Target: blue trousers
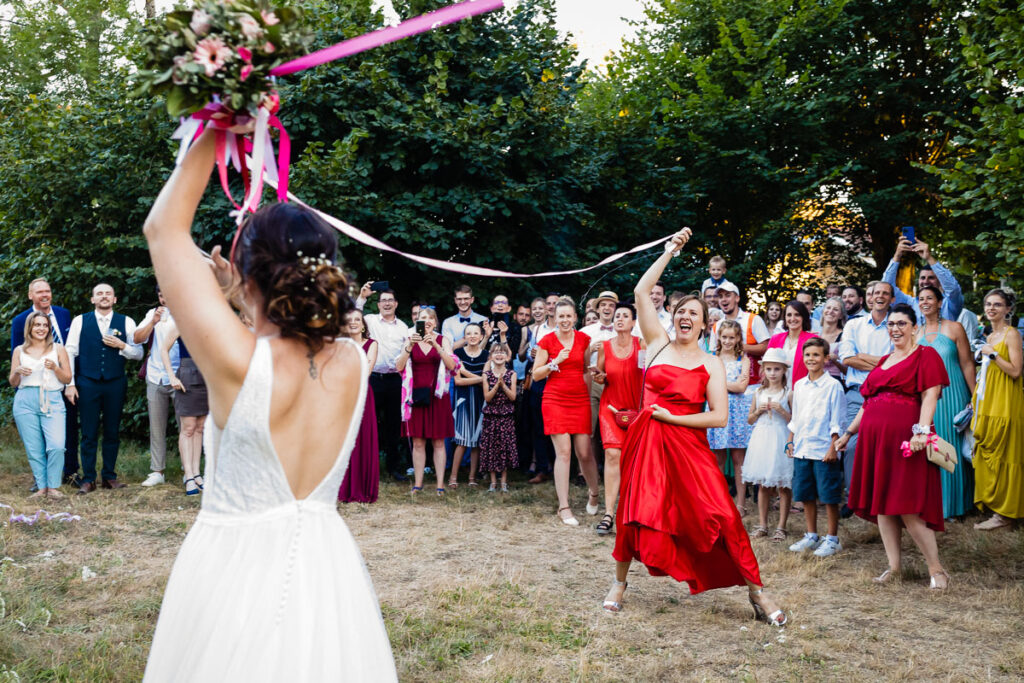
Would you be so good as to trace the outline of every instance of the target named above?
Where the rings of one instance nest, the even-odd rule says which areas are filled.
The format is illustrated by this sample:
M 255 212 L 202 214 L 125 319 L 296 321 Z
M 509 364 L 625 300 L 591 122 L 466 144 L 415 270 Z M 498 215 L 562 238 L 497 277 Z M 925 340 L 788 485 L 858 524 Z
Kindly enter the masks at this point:
M 65 435 L 66 417 L 62 391 L 44 391 L 39 387 L 24 387 L 18 389 L 15 395 L 13 406 L 13 416 L 25 448 L 37 487 L 41 489 L 61 487 L 65 459 Z M 42 399 L 47 409 L 45 413 L 40 404 L 40 392 L 44 393 Z
M 79 375 L 76 379 L 79 395 L 78 405 L 81 430 L 80 453 L 82 468 L 82 481 L 96 483 L 96 471 L 97 449 L 102 425 L 102 452 L 103 460 L 101 476 L 104 480 L 116 480 L 115 470 L 120 438 L 119 431 L 127 385 L 126 377 L 122 377 L 109 380 L 96 380 Z
M 843 424 L 844 428 L 848 428 L 863 405 L 864 399 L 859 390 L 859 386 L 846 390 L 847 406 L 847 413 L 845 421 Z M 847 491 L 852 480 L 853 469 L 855 457 L 854 458 L 857 442 L 857 435 L 853 435 L 848 442 L 843 459 L 844 477 Z

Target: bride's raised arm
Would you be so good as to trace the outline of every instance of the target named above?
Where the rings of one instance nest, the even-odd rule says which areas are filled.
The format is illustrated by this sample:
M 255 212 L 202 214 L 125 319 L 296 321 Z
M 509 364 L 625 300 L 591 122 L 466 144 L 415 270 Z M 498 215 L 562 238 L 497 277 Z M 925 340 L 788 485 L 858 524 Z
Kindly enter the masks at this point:
M 657 313 L 650 296 L 654 286 L 658 282 L 674 253 L 684 246 L 692 234 L 690 228 L 684 228 L 665 243 L 664 251 L 654 262 L 640 279 L 634 289 L 634 297 L 638 320 L 643 338 L 646 342 L 648 349 L 658 349 L 670 340 L 659 320 Z
M 192 239 L 191 231 L 196 209 L 205 191 L 215 164 L 215 139 L 213 130 L 208 130 L 193 144 L 181 165 L 176 168 L 156 199 L 143 228 L 157 279 L 180 332 L 207 381 L 211 396 L 211 408 L 219 424 L 223 424 L 225 404 L 228 409 L 244 378 L 256 340 L 234 314 L 223 293 L 220 285 Z

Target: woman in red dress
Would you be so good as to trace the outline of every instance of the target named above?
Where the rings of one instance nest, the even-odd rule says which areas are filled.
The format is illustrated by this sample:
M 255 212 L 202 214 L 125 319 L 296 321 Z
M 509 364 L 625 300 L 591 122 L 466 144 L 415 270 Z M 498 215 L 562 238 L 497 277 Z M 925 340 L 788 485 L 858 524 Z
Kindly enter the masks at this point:
M 612 533 L 620 483 L 620 460 L 622 444 L 627 431 L 616 422 L 616 413 L 621 410 L 637 410 L 641 394 L 643 375 L 640 365 L 640 352 L 643 347 L 642 341 L 632 334 L 635 322 L 635 310 L 631 304 L 619 303 L 614 311 L 613 326 L 617 337 L 603 342 L 599 348 L 596 368 L 593 372 L 594 381 L 604 386 L 599 405 L 599 426 L 605 458 L 604 474 L 605 504 L 606 513 L 596 528 L 597 535 L 606 535 Z
M 634 291 L 641 331 L 648 344 L 647 356 L 657 361 L 647 370 L 644 409 L 628 430 L 622 454 L 620 499 L 616 519 L 618 532 L 613 555 L 616 561 L 616 577 L 602 607 L 608 611 L 619 612 L 632 559 L 642 561 L 652 576 L 668 576 L 688 583 L 692 593 L 728 586 L 747 586 L 756 617 L 779 627 L 787 622 L 786 615 L 763 590 L 758 567 L 746 530 L 707 442 L 706 429 L 725 426 L 728 420 L 728 400 L 723 362 L 701 350 L 700 339 L 708 324 L 706 304 L 694 295 L 681 298 L 672 311 L 672 323 L 677 337 L 672 342 L 660 324 L 649 294 L 672 257 L 688 240 L 692 232 L 686 227 L 666 243 L 665 250 L 638 283 Z M 706 401 L 710 410 L 702 410 Z
M 586 508 L 589 515 L 597 515 L 599 496 L 599 477 L 591 443 L 591 411 L 589 393 L 584 376 L 586 352 L 590 344 L 590 336 L 574 329 L 577 319 L 574 301 L 568 297 L 560 297 L 555 308 L 555 332 L 544 336 L 538 344 L 533 373 L 533 381 L 547 380 L 542 401 L 542 411 L 545 433 L 551 437 L 556 456 L 554 471 L 555 486 L 559 504 L 558 515 L 563 523 L 570 526 L 579 525 L 568 503 L 571 452 L 574 445 L 581 470 L 588 485 L 589 497 Z
M 933 348 L 917 344 L 917 315 L 909 305 L 899 303 L 890 310 L 887 323 L 894 350 L 882 359 L 860 387 L 866 401 L 846 432 L 836 443 L 836 451 L 842 451 L 852 435 L 858 434 L 848 505 L 857 515 L 878 524 L 890 567 L 873 581 L 884 584 L 900 577 L 902 527 L 906 528 L 926 560 L 931 578 L 930 588 L 942 590 L 948 586 L 949 577 L 939 561 L 935 532 L 944 530 L 940 468 L 928 461 L 926 455 L 927 435 L 933 432 L 933 418 L 942 389 L 949 381 L 941 356 Z M 910 450 L 905 453 L 903 447 L 908 441 Z

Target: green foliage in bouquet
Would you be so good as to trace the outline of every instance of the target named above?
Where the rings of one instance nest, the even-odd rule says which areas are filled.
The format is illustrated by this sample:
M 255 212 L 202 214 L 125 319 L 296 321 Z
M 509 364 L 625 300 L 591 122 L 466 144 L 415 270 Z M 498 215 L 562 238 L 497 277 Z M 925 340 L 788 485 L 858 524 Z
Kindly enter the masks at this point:
M 179 7 L 149 23 L 143 38 L 135 96 L 165 96 L 168 113 L 173 117 L 186 116 L 202 108 L 216 96 L 234 111 L 255 114 L 264 98 L 273 88 L 269 72 L 276 66 L 307 53 L 314 36 L 303 23 L 300 9 L 296 7 L 273 7 L 261 0 L 194 0 L 192 8 Z

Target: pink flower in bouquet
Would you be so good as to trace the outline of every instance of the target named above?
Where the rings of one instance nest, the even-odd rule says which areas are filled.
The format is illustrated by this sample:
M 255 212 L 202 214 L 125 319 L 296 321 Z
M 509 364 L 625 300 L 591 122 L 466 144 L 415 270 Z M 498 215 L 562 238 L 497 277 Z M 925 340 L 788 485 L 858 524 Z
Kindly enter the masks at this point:
M 192 18 L 190 23 L 190 27 L 195 34 L 199 37 L 205 36 L 211 29 L 211 16 L 202 9 L 197 9 L 192 13 Z
M 273 43 L 268 41 L 264 44 L 263 49 L 264 53 L 268 54 L 272 54 L 276 49 Z
M 280 108 L 280 98 L 278 93 L 276 90 L 268 93 L 261 102 L 261 106 L 266 109 L 272 114 L 276 113 Z
M 207 76 L 212 76 L 223 67 L 225 62 L 231 59 L 233 55 L 231 51 L 219 38 L 211 37 L 203 40 L 199 42 L 194 53 L 194 57 L 195 61 L 203 65 Z
M 261 10 L 261 16 L 265 25 L 270 27 L 279 23 L 279 19 L 273 11 Z
M 238 55 L 245 64 L 240 73 L 240 81 L 244 82 L 251 75 L 253 68 L 251 63 L 252 57 L 252 51 L 243 46 L 236 49 Z
M 255 40 L 262 36 L 262 30 L 258 22 L 251 15 L 245 14 L 241 14 L 238 19 L 239 25 L 242 32 L 245 37 L 250 40 Z

